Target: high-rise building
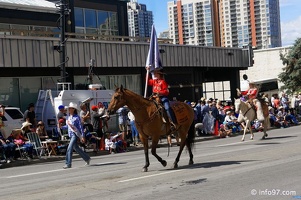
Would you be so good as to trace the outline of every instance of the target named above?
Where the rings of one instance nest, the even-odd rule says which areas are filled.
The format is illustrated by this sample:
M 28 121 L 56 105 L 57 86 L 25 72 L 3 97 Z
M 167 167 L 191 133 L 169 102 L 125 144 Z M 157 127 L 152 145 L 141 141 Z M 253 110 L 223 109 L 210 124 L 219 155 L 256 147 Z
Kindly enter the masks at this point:
M 215 41 L 215 32 L 219 35 L 215 28 L 215 23 L 213 11 L 213 3 L 209 0 L 179 0 L 177 1 L 172 1 L 168 2 L 168 16 L 170 36 L 173 40 L 175 44 L 186 44 L 208 46 L 215 46 L 217 41 Z
M 136 36 L 143 37 L 150 37 L 153 23 L 153 16 L 152 11 L 147 11 L 147 8 L 145 4 L 140 4 L 135 0 L 131 0 L 131 2 L 128 2 L 128 20 L 129 32 L 129 36 L 136 37 Z
M 185 44 L 211 46 L 234 47 L 241 47 L 250 45 L 259 49 L 264 48 L 278 47 L 281 46 L 280 12 L 279 9 L 279 0 L 194 0 L 179 0 L 168 2 L 168 15 L 170 36 L 176 44 Z

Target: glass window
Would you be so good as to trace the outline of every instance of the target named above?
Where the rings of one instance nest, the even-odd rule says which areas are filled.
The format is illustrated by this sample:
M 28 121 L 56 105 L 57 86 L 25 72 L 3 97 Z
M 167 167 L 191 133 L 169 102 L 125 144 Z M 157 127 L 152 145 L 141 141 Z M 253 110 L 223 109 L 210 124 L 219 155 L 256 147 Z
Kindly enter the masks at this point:
M 37 100 L 38 94 L 41 87 L 41 77 L 24 77 L 26 78 L 21 78 L 19 79 L 20 87 L 20 99 L 22 99 L 21 106 L 21 110 L 25 110 L 28 104 L 32 102 L 35 103 Z
M 96 11 L 94 10 L 86 9 L 85 12 L 85 27 L 87 27 L 96 28 L 97 26 L 96 15 Z
M 75 26 L 84 27 L 84 18 L 83 9 L 81 8 L 76 8 L 74 9 L 75 17 Z
M 19 107 L 20 102 L 19 93 L 19 82 L 18 78 L 9 78 L 1 77 L 0 82 L 1 87 L 0 88 L 0 100 L 1 104 L 14 106 Z

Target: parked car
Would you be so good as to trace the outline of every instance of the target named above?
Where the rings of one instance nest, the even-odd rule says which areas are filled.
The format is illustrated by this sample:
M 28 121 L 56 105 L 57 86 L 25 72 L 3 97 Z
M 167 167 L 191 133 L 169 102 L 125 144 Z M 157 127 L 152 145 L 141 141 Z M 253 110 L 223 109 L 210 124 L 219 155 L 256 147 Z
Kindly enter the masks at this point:
M 20 110 L 20 108 L 14 107 L 6 107 L 5 110 L 5 114 L 6 115 L 2 116 L 2 120 L 4 124 L 4 129 L 5 133 L 3 133 L 4 137 L 8 137 L 11 133 L 13 129 L 20 128 L 21 128 L 23 121 L 23 114 Z

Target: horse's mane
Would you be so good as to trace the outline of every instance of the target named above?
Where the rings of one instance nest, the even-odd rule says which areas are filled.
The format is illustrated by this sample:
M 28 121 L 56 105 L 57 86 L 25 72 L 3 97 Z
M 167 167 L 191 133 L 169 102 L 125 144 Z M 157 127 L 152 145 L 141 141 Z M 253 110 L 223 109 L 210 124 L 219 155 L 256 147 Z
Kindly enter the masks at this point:
M 124 88 L 123 87 L 123 92 L 128 93 L 128 94 L 136 96 L 142 98 L 140 99 L 146 101 L 150 103 L 150 102 L 154 102 L 153 101 L 147 98 L 144 98 L 143 96 L 136 93 L 128 89 Z M 115 91 L 116 92 L 121 88 L 116 88 Z

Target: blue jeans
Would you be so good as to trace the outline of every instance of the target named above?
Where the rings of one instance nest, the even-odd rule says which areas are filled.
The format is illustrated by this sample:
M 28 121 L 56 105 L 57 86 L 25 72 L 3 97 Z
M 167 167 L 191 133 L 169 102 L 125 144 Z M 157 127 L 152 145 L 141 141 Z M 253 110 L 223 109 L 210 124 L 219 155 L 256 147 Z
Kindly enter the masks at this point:
M 135 121 L 132 121 L 130 122 L 132 135 L 133 140 L 134 138 L 139 136 L 138 130 L 137 129 L 135 125 Z
M 161 98 L 160 96 L 163 105 L 164 107 L 167 112 L 168 117 L 172 120 L 173 123 L 176 123 L 176 119 L 173 111 L 170 106 L 169 100 L 166 96 L 162 96 Z
M 7 143 L 9 144 L 4 144 L 3 146 L 6 158 L 8 159 L 9 158 L 13 158 L 15 157 L 15 153 L 16 145 L 13 143 Z
M 88 161 L 90 159 L 89 155 L 88 155 L 80 148 L 79 147 L 77 143 L 77 141 L 78 137 L 74 135 L 72 136 L 71 136 L 69 145 L 68 146 L 66 154 L 66 165 L 69 167 L 71 167 L 72 163 L 72 157 L 73 149 L 84 159 L 82 160 Z

